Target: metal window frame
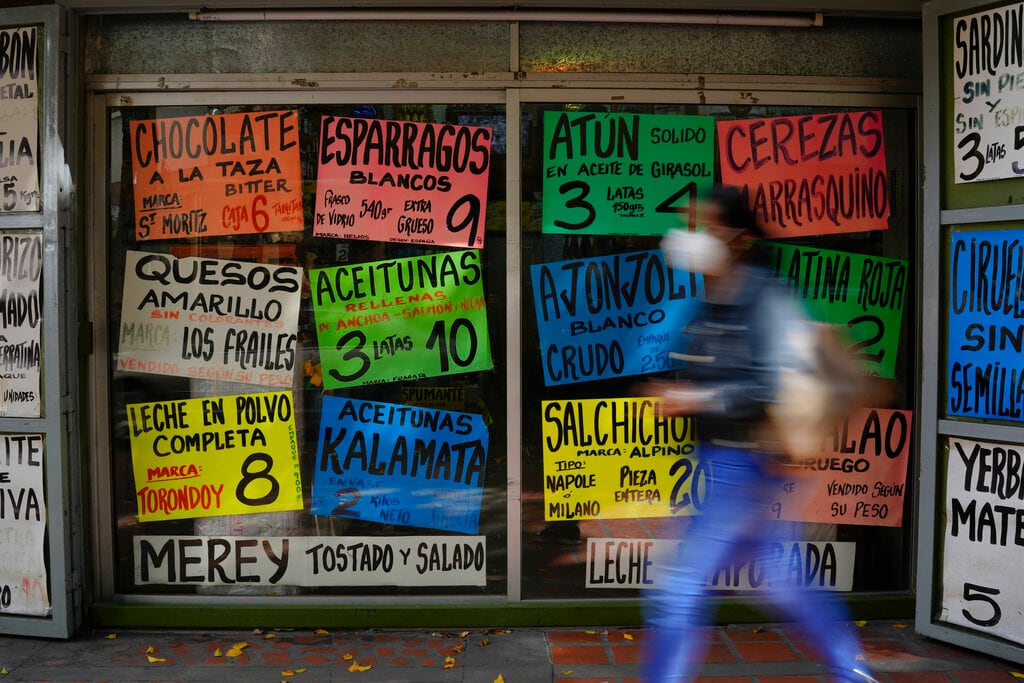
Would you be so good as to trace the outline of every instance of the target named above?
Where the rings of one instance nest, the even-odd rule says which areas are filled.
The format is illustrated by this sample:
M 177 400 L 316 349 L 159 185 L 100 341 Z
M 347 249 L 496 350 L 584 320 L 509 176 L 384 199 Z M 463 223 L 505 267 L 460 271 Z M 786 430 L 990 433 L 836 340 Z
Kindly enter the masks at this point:
M 941 601 L 941 540 L 945 529 L 936 512 L 945 471 L 938 464 L 939 447 L 945 438 L 952 437 L 1019 443 L 1024 442 L 1024 427 L 969 422 L 940 418 L 939 403 L 945 391 L 940 381 L 943 336 L 943 286 L 947 284 L 942 257 L 947 226 L 970 223 L 993 223 L 1003 221 L 1024 221 L 1024 205 L 988 206 L 967 209 L 943 210 L 942 175 L 952 171 L 942 166 L 941 150 L 947 139 L 941 127 L 941 73 L 943 49 L 939 42 L 943 18 L 989 8 L 993 3 L 974 0 L 933 0 L 923 5 L 923 145 L 925 176 L 923 209 L 921 291 L 927 294 L 921 299 L 921 372 L 919 422 L 921 463 L 918 520 L 917 590 L 915 620 L 917 630 L 930 637 L 1013 661 L 1024 662 L 1024 647 L 995 637 L 937 621 L 936 611 Z
M 144 74 L 89 77 L 86 84 L 88 96 L 88 149 L 108 150 L 106 117 L 107 107 L 221 104 L 308 104 L 372 102 L 391 103 L 505 103 L 508 140 L 519 140 L 521 104 L 567 100 L 598 103 L 726 104 L 768 102 L 776 105 L 894 107 L 919 110 L 919 82 L 913 79 L 823 78 L 764 76 L 708 76 L 692 74 L 521 74 L 512 56 L 509 73 L 473 74 L 416 73 L 356 74 L 226 74 L 222 75 Z M 372 604 L 402 605 L 523 603 L 521 584 L 522 409 L 521 400 L 522 304 L 516 296 L 506 297 L 508 435 L 507 505 L 508 523 L 507 595 L 503 596 L 306 596 L 263 598 L 251 596 L 145 596 L 114 593 L 111 514 L 95 514 L 91 537 L 96 564 L 96 591 L 100 599 L 119 603 L 197 605 L 201 603 L 292 605 L 310 603 L 343 607 Z M 93 227 L 87 238 L 89 266 L 95 271 L 90 279 L 90 318 L 94 331 L 90 367 L 92 478 L 94 500 L 110 500 L 108 415 L 109 395 L 106 287 L 103 278 L 108 273 L 106 233 L 96 234 L 106 224 L 104 183 L 107 160 L 104 153 L 91 158 L 88 222 Z M 515 293 L 521 288 L 520 149 L 509 144 L 506 183 L 506 291 Z M 517 30 L 512 25 L 510 55 L 516 55 Z M 608 597 L 592 601 L 607 604 Z
M 42 327 L 42 401 L 40 418 L 0 418 L 0 433 L 41 433 L 44 437 L 44 480 L 47 527 L 46 541 L 48 585 L 52 613 L 48 617 L 0 615 L 0 633 L 61 638 L 69 637 L 82 621 L 83 608 L 81 573 L 85 563 L 81 551 L 81 480 L 79 472 L 77 302 L 76 295 L 75 190 L 72 172 L 74 149 L 64 147 L 74 107 L 67 96 L 75 80 L 68 68 L 70 62 L 67 15 L 58 5 L 5 10 L 0 15 L 4 26 L 36 25 L 41 45 L 39 138 L 41 211 L 0 215 L 0 230 L 39 230 L 43 239 L 42 301 L 44 309 Z

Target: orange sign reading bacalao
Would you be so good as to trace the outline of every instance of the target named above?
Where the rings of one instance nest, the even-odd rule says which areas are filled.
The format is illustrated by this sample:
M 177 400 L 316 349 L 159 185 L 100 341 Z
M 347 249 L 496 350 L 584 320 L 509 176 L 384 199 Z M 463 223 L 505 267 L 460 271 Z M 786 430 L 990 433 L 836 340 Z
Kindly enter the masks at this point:
M 298 115 L 296 111 L 260 111 L 256 112 L 194 116 L 136 121 L 130 124 L 130 151 L 132 161 L 136 239 L 141 240 L 177 239 L 210 236 L 303 230 L 301 172 L 299 150 Z

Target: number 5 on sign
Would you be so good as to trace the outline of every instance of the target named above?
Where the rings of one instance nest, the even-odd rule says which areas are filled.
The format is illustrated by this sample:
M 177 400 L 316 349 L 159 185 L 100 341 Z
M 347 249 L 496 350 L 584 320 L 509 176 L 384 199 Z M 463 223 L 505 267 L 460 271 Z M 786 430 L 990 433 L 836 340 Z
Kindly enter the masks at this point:
M 139 517 L 140 522 L 302 509 L 303 503 L 293 406 L 290 392 L 273 392 L 127 405 L 127 414 Z

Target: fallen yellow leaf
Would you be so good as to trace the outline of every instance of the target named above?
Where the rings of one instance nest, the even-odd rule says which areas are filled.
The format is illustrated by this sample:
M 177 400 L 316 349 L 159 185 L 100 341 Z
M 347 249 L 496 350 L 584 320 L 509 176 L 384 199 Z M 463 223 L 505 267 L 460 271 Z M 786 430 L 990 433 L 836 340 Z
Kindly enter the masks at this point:
M 489 640 L 485 638 L 478 643 L 478 647 L 483 647 L 489 645 Z
M 167 660 L 166 658 L 156 657 L 151 655 L 147 655 L 147 658 L 149 662 L 153 663 L 157 663 L 166 662 Z
M 317 636 L 323 635 L 327 635 L 330 633 L 325 629 L 320 628 L 322 629 L 317 629 L 314 631 L 314 635 L 319 635 Z
M 213 657 L 219 657 L 223 656 L 223 654 L 220 648 L 217 648 L 214 653 Z
M 348 661 L 353 659 L 353 655 L 350 653 L 345 653 L 345 654 L 341 656 L 344 661 Z
M 146 651 L 147 654 L 151 654 L 155 652 L 155 648 L 153 646 L 149 646 Z
M 233 645 L 233 649 L 236 649 L 241 650 L 249 646 L 249 643 L 244 641 L 240 641 L 242 642 L 237 642 Z
M 264 639 L 274 639 L 276 638 L 276 634 L 272 633 L 267 633 L 264 637 Z
M 0 674 L 4 675 L 8 675 L 9 672 L 8 671 L 5 666 L 4 668 L 0 669 Z
M 459 637 L 463 637 L 463 638 L 467 637 L 470 633 L 470 631 L 464 631 L 459 634 Z
M 499 674 L 493 683 L 504 683 L 504 681 L 503 676 Z
M 297 674 L 305 672 L 308 669 L 304 668 L 298 668 L 293 671 Z
M 904 623 L 898 622 L 893 624 L 893 628 L 906 628 L 906 624 Z
M 1024 679 L 1024 673 L 1016 672 L 1012 671 L 1010 673 L 1012 677 Z M 4 673 L 6 673 L 6 669 L 5 668 Z
M 624 633 L 623 636 L 625 640 L 629 640 L 630 641 L 634 640 L 634 636 L 633 635 L 628 633 Z
M 570 675 L 574 673 L 573 670 L 563 670 L 562 673 L 564 675 Z
M 586 630 L 585 633 L 593 635 L 593 634 L 597 634 L 597 631 L 595 630 Z
M 857 620 L 853 622 L 855 623 L 854 624 L 859 627 L 863 627 L 867 625 L 868 622 L 865 620 Z
M 453 646 L 452 649 L 456 654 L 462 653 L 466 646 L 465 643 L 460 643 Z
M 107 635 L 104 637 L 107 639 L 115 639 L 118 637 L 116 633 L 111 633 Z
M 450 669 L 454 667 L 456 663 L 455 659 L 449 656 L 446 656 L 444 662 L 444 669 Z
M 235 648 L 231 648 L 226 652 L 226 656 L 232 658 L 241 656 L 243 653 L 242 649 Z
M 289 669 L 285 669 L 280 673 L 284 677 L 290 677 L 295 675 L 295 671 Z
M 366 665 L 362 666 L 357 663 L 359 662 L 353 661 L 352 665 L 349 666 L 348 671 L 351 672 L 358 672 L 370 670 L 372 667 L 372 665 Z

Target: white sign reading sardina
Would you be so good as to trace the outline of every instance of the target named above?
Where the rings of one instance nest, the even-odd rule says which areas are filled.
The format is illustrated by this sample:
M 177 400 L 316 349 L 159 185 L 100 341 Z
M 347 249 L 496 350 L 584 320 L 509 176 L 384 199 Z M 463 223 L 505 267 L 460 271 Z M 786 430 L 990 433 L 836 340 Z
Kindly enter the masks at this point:
M 308 536 L 225 536 L 135 536 L 134 541 L 135 585 L 164 584 L 189 585 L 280 585 L 318 587 L 373 586 L 486 586 L 486 540 L 484 536 L 416 536 L 394 537 Z
M 1024 597 L 1019 586 L 1019 574 L 1024 546 L 1024 445 L 991 443 L 952 438 L 948 442 L 945 512 L 946 526 L 943 540 L 941 620 L 973 630 L 992 634 L 1016 643 L 1024 643 Z
M 1014 3 L 954 19 L 952 45 L 954 65 L 952 138 L 955 163 L 955 183 L 961 183 L 1024 176 L 1024 4 Z

